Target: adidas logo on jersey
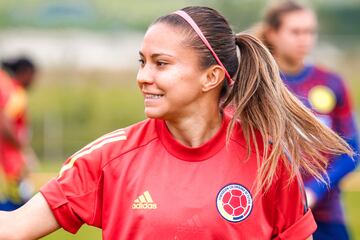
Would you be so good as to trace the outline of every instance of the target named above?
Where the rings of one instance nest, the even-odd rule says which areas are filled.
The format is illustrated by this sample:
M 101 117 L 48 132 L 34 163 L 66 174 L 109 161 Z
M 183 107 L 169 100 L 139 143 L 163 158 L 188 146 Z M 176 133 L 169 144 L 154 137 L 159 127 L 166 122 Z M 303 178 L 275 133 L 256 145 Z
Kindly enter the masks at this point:
M 134 201 L 132 205 L 132 209 L 155 209 L 157 208 L 157 204 L 153 202 L 153 201 L 150 195 L 149 191 L 146 191 L 136 199 Z

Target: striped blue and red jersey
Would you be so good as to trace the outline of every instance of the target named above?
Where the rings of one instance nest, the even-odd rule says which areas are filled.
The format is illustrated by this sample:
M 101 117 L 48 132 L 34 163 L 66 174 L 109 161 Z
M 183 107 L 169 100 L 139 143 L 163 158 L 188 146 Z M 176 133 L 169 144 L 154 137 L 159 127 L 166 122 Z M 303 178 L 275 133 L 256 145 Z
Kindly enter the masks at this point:
M 293 75 L 282 73 L 281 76 L 286 85 L 306 106 L 310 108 L 323 123 L 338 133 L 352 148 L 357 154 L 359 151 L 358 132 L 349 92 L 346 87 L 344 81 L 336 74 L 314 65 L 306 65 L 300 73 Z M 304 176 L 305 186 L 311 189 L 316 195 L 318 202 L 313 210 L 316 221 L 329 222 L 344 223 L 343 210 L 341 206 L 339 183 L 347 174 L 355 169 L 358 163 L 358 156 L 356 153 L 354 158 L 344 154 L 337 156 L 331 158 L 327 172 L 329 177 L 330 189 L 325 184 L 317 182 L 315 179 Z

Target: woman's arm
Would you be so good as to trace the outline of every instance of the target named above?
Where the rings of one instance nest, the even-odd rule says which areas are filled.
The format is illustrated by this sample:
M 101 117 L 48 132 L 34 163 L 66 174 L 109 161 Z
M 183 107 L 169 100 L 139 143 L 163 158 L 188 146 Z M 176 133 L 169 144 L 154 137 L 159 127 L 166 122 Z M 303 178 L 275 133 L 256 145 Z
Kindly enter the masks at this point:
M 60 227 L 52 213 L 51 210 L 42 194 L 38 192 L 33 198 L 28 201 L 25 205 L 18 209 L 14 211 L 10 212 L 6 212 L 0 211 L 0 240 L 25 239 L 23 240 L 37 239 L 50 233 L 60 228 Z

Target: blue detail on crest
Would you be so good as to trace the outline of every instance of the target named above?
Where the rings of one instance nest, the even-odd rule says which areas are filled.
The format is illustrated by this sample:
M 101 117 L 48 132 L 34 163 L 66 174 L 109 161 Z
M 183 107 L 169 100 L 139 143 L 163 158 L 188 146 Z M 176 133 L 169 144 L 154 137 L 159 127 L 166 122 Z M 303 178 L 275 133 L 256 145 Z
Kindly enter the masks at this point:
M 253 200 L 249 190 L 240 184 L 234 183 L 224 186 L 218 193 L 216 199 L 216 203 L 217 209 L 220 215 L 226 220 L 230 222 L 240 222 L 246 219 L 250 214 L 252 210 L 253 204 Z M 231 199 L 234 198 L 238 198 L 239 206 L 232 206 Z M 240 191 L 241 195 L 233 195 L 232 190 L 236 190 Z M 229 192 L 230 196 L 226 203 L 223 198 Z M 235 211 L 239 210 L 243 210 L 240 215 L 235 215 Z M 243 206 L 243 195 L 246 199 L 246 205 Z M 228 211 L 227 211 L 230 207 L 232 211 L 231 215 Z M 226 205 L 227 206 L 227 210 L 223 207 Z

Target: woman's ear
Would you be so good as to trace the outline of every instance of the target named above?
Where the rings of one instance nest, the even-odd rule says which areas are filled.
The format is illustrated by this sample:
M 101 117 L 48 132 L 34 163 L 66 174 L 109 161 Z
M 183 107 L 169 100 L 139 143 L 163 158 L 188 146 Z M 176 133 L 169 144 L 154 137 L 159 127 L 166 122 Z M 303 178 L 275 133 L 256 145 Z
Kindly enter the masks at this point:
M 212 65 L 214 66 L 209 67 L 205 74 L 206 74 L 204 80 L 202 84 L 202 88 L 203 92 L 207 92 L 213 89 L 219 87 L 217 86 L 221 85 L 225 77 L 225 71 L 221 66 L 217 65 Z

